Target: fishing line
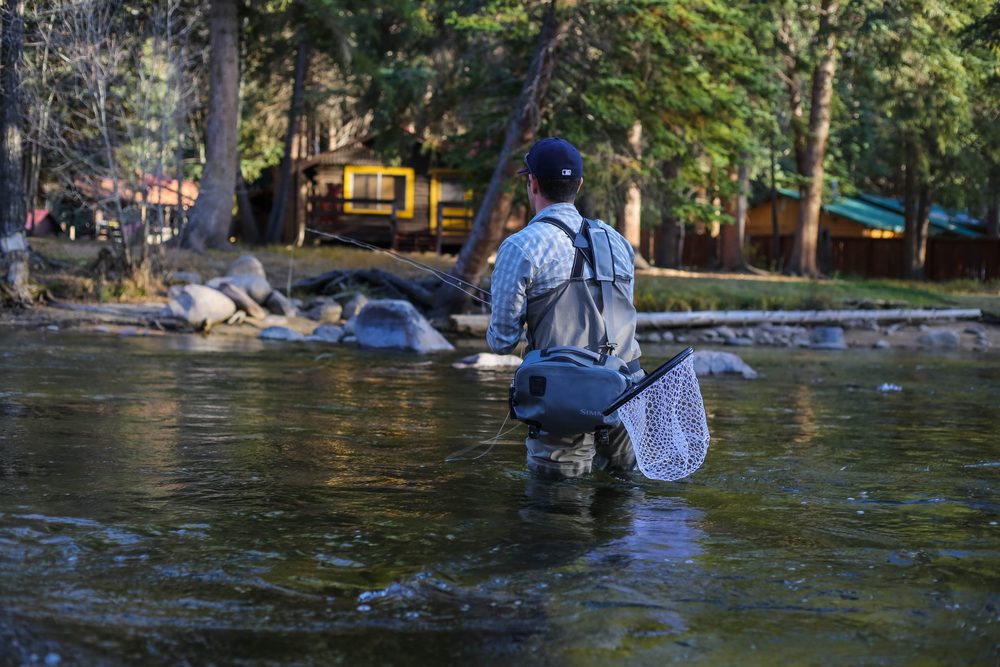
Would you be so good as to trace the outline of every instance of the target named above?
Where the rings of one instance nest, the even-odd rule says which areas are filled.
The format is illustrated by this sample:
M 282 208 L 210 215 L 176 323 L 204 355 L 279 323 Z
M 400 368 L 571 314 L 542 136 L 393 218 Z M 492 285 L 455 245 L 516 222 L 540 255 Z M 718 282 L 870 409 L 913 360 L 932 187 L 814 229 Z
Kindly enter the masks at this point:
M 488 454 L 493 448 L 500 438 L 520 428 L 521 424 L 516 424 L 506 431 L 503 430 L 510 417 L 509 410 L 496 435 L 487 440 L 480 441 L 458 451 L 453 453 L 445 458 L 445 462 L 451 462 L 461 460 L 477 460 Z M 464 455 L 483 445 L 488 445 L 486 449 L 481 453 L 475 456 L 467 458 Z
M 372 251 L 388 255 L 397 260 L 408 264 L 414 267 L 430 273 L 446 284 L 461 291 L 476 301 L 490 308 L 490 302 L 464 288 L 463 285 L 471 288 L 489 297 L 490 292 L 474 284 L 425 264 L 421 263 L 392 251 L 346 236 L 324 232 L 306 226 L 306 231 L 316 235 L 348 243 Z
M 458 277 L 389 250 L 343 235 L 325 232 L 313 228 L 305 227 L 306 231 L 318 236 L 333 239 L 375 252 L 385 254 L 395 259 L 432 274 L 447 285 L 459 290 L 474 300 L 490 308 L 492 303 L 463 287 L 469 287 L 486 296 L 491 296 L 489 291 Z M 520 428 L 521 424 L 516 424 L 505 432 L 504 429 L 511 415 L 508 411 L 496 435 L 489 439 L 477 442 L 470 446 L 457 451 L 445 458 L 445 462 L 449 462 L 461 460 L 478 460 L 491 452 L 499 439 Z M 475 456 L 468 458 L 464 455 L 484 445 L 487 445 L 486 449 Z

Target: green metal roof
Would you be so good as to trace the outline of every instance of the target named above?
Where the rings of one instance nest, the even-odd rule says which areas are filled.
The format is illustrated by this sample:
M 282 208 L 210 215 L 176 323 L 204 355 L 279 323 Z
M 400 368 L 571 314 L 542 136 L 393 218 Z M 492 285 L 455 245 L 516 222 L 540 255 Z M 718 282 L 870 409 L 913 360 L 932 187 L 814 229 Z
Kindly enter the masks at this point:
M 898 233 L 902 234 L 906 225 L 902 215 L 857 199 L 846 197 L 840 197 L 834 201 L 823 205 L 822 209 L 827 212 L 853 221 L 867 228 Z M 782 188 L 778 190 L 781 195 L 798 200 L 799 196 L 799 191 Z
M 865 227 L 903 234 L 905 229 L 905 222 L 902 203 L 895 199 L 881 196 L 859 193 L 856 198 L 842 197 L 821 206 L 824 211 L 849 219 Z M 930 233 L 935 235 L 947 233 L 966 238 L 982 238 L 982 233 L 977 227 L 983 225 L 980 221 L 964 216 L 951 213 L 934 204 L 930 217 Z M 797 190 L 779 188 L 778 192 L 784 196 L 798 200 L 800 196 Z
M 966 238 L 982 238 L 984 229 L 982 222 L 965 214 L 956 214 L 936 205 L 932 205 L 930 215 L 931 233 L 947 233 Z M 893 198 L 867 194 L 859 194 L 858 198 L 876 205 L 902 214 L 904 210 L 902 202 Z

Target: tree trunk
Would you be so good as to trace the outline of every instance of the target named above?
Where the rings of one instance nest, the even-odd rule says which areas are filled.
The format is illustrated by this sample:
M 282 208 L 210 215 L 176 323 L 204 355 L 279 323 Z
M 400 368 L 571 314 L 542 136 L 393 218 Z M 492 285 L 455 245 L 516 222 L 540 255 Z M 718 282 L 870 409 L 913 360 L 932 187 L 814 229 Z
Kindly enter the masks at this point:
M 654 248 L 655 264 L 659 267 L 676 268 L 680 266 L 682 255 L 683 232 L 684 230 L 683 223 L 676 218 L 673 208 L 676 203 L 671 197 L 661 203 L 661 235 Z M 665 180 L 673 184 L 679 179 L 680 165 L 677 161 L 666 161 L 661 168 Z M 674 185 L 668 185 L 665 191 L 669 193 L 675 191 Z
M 540 119 L 540 112 L 554 65 L 554 50 L 559 39 L 566 29 L 567 22 L 556 22 L 556 0 L 551 0 L 542 23 L 536 50 L 525 79 L 519 99 L 507 125 L 505 136 L 495 169 L 483 198 L 477 209 L 470 233 L 459 254 L 451 274 L 468 282 L 478 282 L 486 267 L 488 257 L 497 247 L 500 234 L 508 217 L 513 196 L 510 191 L 505 191 L 505 184 L 514 176 L 520 165 L 510 159 L 516 148 L 530 143 L 534 138 Z M 447 315 L 460 311 L 465 303 L 466 296 L 457 289 L 443 286 L 438 290 L 434 309 L 437 315 Z
M 833 85 L 837 57 L 836 34 L 833 29 L 835 15 L 839 8 L 839 0 L 828 0 L 822 4 L 819 33 L 823 43 L 820 59 L 813 71 L 808 135 L 806 139 L 803 160 L 799 167 L 801 176 L 805 182 L 800 188 L 800 199 L 793 247 L 786 273 L 813 276 L 818 275 L 816 256 L 824 177 L 824 158 L 829 134 Z
M 987 237 L 992 240 L 996 240 L 1000 239 L 1000 170 L 992 172 L 989 182 L 989 187 L 987 192 L 988 200 L 986 219 Z
M 23 46 L 23 0 L 6 3 L 0 14 L 0 287 L 6 300 L 27 304 L 31 299 L 28 289 L 28 249 L 24 234 L 26 216 L 22 167 L 23 151 L 23 139 L 21 131 L 22 105 L 22 94 L 20 78 L 21 58 Z
M 293 87 L 288 116 L 283 156 L 280 165 L 278 178 L 274 193 L 271 212 L 268 221 L 266 236 L 266 241 L 270 243 L 282 242 L 285 220 L 288 209 L 289 199 L 293 190 L 292 185 L 293 178 L 292 169 L 293 165 L 292 150 L 293 144 L 298 134 L 299 120 L 301 116 L 302 99 L 308 67 L 309 55 L 309 44 L 302 38 L 298 43 L 293 79 Z
M 619 231 L 632 246 L 638 259 L 641 240 L 641 192 L 638 184 L 633 181 L 628 183 L 626 187 L 625 200 L 619 224 Z M 633 125 L 628 136 L 629 145 L 632 152 L 632 157 L 637 161 L 641 159 L 641 141 L 642 127 L 641 122 L 637 120 Z
M 737 191 L 729 201 L 727 207 L 727 214 L 733 217 L 734 222 L 723 226 L 721 231 L 722 241 L 722 258 L 723 268 L 736 271 L 745 270 L 747 267 L 742 248 L 745 240 L 745 220 L 747 213 L 747 194 L 749 186 L 749 177 L 748 156 L 744 156 L 739 168 L 730 172 L 730 177 L 737 182 Z
M 931 202 L 931 187 L 925 180 L 909 198 L 904 206 L 905 214 L 904 249 L 904 270 L 908 279 L 915 280 L 922 280 L 925 276 L 927 241 L 929 229 L 929 218 Z M 907 173 L 907 180 L 909 180 L 910 169 Z
M 771 189 L 770 193 L 771 211 L 771 268 L 773 270 L 781 271 L 783 262 L 781 243 L 780 227 L 778 213 L 778 196 L 776 184 L 775 169 L 775 150 L 772 142 L 770 161 L 770 180 Z
M 243 241 L 248 244 L 258 244 L 259 238 L 256 221 L 248 193 L 246 182 L 240 169 L 237 174 L 237 186 L 236 190 L 238 210 L 240 223 L 240 230 Z
M 231 227 L 237 167 L 239 57 L 238 52 L 238 21 L 236 0 L 212 0 L 209 25 L 211 46 L 209 106 L 206 137 L 206 160 L 200 186 L 200 192 L 181 237 L 181 246 L 199 251 L 206 247 L 225 247 L 228 242 L 228 234 Z

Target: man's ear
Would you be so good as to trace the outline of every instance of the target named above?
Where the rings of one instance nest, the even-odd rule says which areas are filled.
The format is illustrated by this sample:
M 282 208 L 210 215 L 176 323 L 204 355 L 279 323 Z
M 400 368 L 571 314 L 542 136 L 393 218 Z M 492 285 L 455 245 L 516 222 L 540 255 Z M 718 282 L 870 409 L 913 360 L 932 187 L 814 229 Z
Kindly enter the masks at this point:
M 583 181 L 583 177 L 581 176 L 577 191 L 578 194 L 581 189 L 582 189 Z
M 538 194 L 539 191 L 537 178 L 533 174 L 528 174 L 528 178 L 529 192 L 534 195 Z

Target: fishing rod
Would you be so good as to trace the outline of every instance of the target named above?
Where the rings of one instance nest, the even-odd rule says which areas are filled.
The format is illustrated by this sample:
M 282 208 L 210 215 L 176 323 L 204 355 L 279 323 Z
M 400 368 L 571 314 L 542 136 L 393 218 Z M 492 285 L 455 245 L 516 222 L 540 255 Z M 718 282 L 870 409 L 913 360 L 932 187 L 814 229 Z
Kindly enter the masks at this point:
M 489 308 L 491 304 L 489 300 L 490 292 L 472 283 L 455 276 L 392 251 L 346 236 L 321 231 L 307 226 L 306 231 L 321 237 L 328 238 L 351 244 L 368 250 L 384 254 L 419 269 L 430 273 L 447 285 L 461 291 L 473 299 Z M 464 288 L 463 285 L 471 288 L 486 296 L 485 299 Z

